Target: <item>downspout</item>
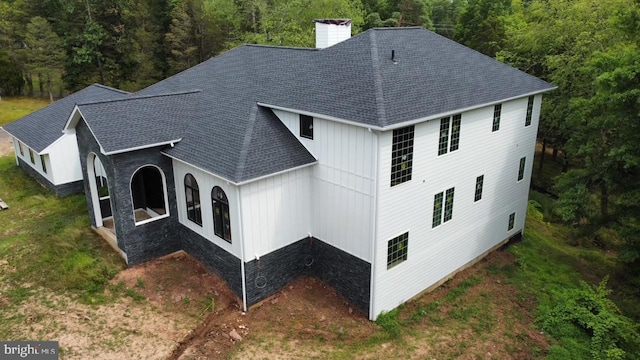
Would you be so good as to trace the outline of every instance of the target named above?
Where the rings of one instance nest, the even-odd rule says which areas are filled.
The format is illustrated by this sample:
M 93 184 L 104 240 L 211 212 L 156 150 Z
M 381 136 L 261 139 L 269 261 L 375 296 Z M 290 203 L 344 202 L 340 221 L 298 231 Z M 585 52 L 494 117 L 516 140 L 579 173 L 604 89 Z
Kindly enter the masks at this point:
M 241 196 L 241 186 L 238 186 L 237 196 L 238 212 L 237 217 L 239 220 L 239 227 L 241 259 L 241 267 L 242 289 L 243 312 L 247 312 L 247 300 L 246 289 L 245 266 L 244 244 L 243 229 L 242 213 Z
M 374 161 L 374 175 L 373 182 L 374 188 L 372 216 L 372 233 L 373 243 L 371 249 L 371 268 L 370 291 L 369 319 L 372 320 L 375 318 L 374 307 L 375 282 L 376 276 L 375 258 L 377 253 L 377 239 L 378 217 L 378 195 L 379 191 L 378 182 L 379 175 L 378 171 L 379 167 L 380 151 L 379 141 L 380 133 L 375 131 L 372 132 L 375 134 L 375 147 L 376 149 Z

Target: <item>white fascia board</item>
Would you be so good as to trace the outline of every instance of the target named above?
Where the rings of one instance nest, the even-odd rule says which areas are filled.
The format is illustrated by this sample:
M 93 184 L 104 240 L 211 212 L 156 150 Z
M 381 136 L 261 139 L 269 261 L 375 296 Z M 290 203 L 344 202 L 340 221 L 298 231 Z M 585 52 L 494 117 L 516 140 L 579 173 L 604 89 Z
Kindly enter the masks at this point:
M 258 102 L 257 105 L 278 110 L 301 114 L 332 121 L 336 122 L 369 129 L 375 130 L 384 131 L 385 129 L 375 125 L 369 125 L 353 121 L 351 121 L 322 114 L 305 111 L 274 105 Z
M 296 170 L 317 164 L 318 162 L 317 160 L 313 162 L 299 166 L 283 170 L 278 172 L 272 173 L 240 182 L 235 182 L 231 180 L 192 164 L 169 154 L 162 152 L 162 154 L 170 158 L 197 169 L 208 174 L 224 181 L 228 183 L 236 186 L 240 186 L 244 185 L 267 178 Z
M 62 130 L 63 133 L 65 133 L 69 130 L 75 127 L 81 116 L 84 120 L 84 118 L 77 105 L 75 105 L 69 117 L 65 123 L 65 125 Z
M 104 151 L 101 145 L 101 152 L 105 155 L 112 155 L 124 153 L 139 150 L 155 147 L 167 145 L 172 145 L 181 141 L 183 139 L 181 138 L 177 139 L 151 144 L 144 145 L 136 147 L 129 148 L 123 149 L 107 152 Z
M 387 126 L 383 128 L 383 132 L 384 131 L 392 130 L 409 126 L 428 121 L 439 119 L 453 115 L 470 111 L 485 107 L 503 103 L 511 101 L 517 99 L 527 97 L 533 95 L 541 94 L 555 89 L 558 87 L 554 87 L 554 88 L 528 93 L 508 98 L 502 99 L 498 101 L 490 102 L 472 106 L 470 107 L 455 110 L 429 116 L 399 123 Z
M 208 174 L 228 183 L 237 186 L 238 184 L 230 180 L 219 175 L 213 173 L 198 166 L 192 164 L 176 157 L 161 151 L 162 154 L 170 158 L 182 163 L 186 165 L 197 169 Z
M 58 138 L 53 142 L 42 150 L 42 151 L 38 153 L 39 155 L 50 154 L 52 150 L 52 148 L 66 136 L 70 134 L 71 133 L 66 133 L 64 134 Z
M 386 131 L 392 130 L 436 119 L 474 110 L 479 108 L 499 104 L 520 98 L 527 97 L 533 95 L 541 94 L 547 92 L 557 89 L 557 87 L 532 92 L 495 101 L 472 106 L 465 108 L 458 109 L 429 116 L 382 127 L 375 125 L 370 125 L 326 115 L 274 105 L 258 102 L 257 104 L 264 107 L 306 115 L 355 126 L 366 128 L 371 130 Z
M 313 161 L 313 162 L 295 167 L 287 169 L 277 172 L 265 175 L 247 180 L 237 183 L 239 186 L 247 184 L 267 178 L 286 173 L 314 165 L 318 163 L 318 160 Z

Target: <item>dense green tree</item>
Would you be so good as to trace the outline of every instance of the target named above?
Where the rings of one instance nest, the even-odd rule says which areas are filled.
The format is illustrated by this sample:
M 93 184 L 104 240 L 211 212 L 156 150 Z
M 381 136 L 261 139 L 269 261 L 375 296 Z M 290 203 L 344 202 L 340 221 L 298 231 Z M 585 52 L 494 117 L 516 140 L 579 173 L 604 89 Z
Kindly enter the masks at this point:
M 23 80 L 20 71 L 5 52 L 0 51 L 0 95 L 19 95 L 23 84 Z
M 169 50 L 168 64 L 169 70 L 169 74 L 174 74 L 189 68 L 198 63 L 197 51 L 198 49 L 196 41 L 192 17 L 189 13 L 189 4 L 186 0 L 177 4 L 173 9 L 171 14 L 172 18 L 168 33 L 165 36 L 166 45 Z
M 483 53 L 491 57 L 495 57 L 496 53 L 502 49 L 504 45 L 506 36 L 505 31 L 505 18 L 511 11 L 511 0 L 469 0 L 468 4 L 461 14 L 458 23 L 456 27 L 454 39 L 458 42 Z
M 434 26 L 434 30 L 438 33 L 451 39 L 454 37 L 454 33 L 459 19 L 467 4 L 467 0 L 432 0 L 432 11 L 431 16 Z
M 32 73 L 39 74 L 41 87 L 46 86 L 51 101 L 53 101 L 52 86 L 52 81 L 54 77 L 62 71 L 64 60 L 64 52 L 62 46 L 62 42 L 58 36 L 53 30 L 47 20 L 41 17 L 34 17 L 27 26 L 25 38 L 25 53 L 27 62 L 26 67 Z

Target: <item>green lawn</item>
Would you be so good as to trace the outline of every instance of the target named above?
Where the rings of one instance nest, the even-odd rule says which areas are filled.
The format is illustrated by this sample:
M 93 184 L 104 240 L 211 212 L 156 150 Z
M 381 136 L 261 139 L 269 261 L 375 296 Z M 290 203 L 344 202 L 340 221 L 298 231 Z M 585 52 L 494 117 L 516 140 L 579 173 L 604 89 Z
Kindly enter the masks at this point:
M 0 104 L 0 126 L 4 125 L 28 114 L 50 104 L 48 100 L 34 98 L 18 97 L 19 98 L 2 97 Z

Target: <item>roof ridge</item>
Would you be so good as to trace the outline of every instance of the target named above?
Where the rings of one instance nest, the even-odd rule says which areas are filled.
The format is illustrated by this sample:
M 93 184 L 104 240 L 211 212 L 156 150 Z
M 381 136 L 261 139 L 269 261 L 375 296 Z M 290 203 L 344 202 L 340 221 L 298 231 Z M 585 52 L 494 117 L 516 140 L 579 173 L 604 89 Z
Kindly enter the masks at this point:
M 288 46 L 271 45 L 265 44 L 243 44 L 240 46 L 257 47 L 267 48 L 278 49 L 301 50 L 314 51 L 318 51 L 321 49 L 315 48 L 306 47 Z
M 378 117 L 378 125 L 382 127 L 386 126 L 387 124 L 386 114 L 384 100 L 384 95 L 382 87 L 382 81 L 380 72 L 379 57 L 377 43 L 375 34 L 374 30 L 370 32 L 371 49 L 370 53 L 371 55 L 375 95 L 376 113 Z
M 194 90 L 157 94 L 133 96 L 119 99 L 115 99 L 96 101 L 85 102 L 76 104 L 77 105 L 90 105 L 106 103 L 119 102 L 124 101 L 144 99 L 149 98 L 160 97 L 180 95 L 185 95 L 202 92 L 199 88 Z
M 130 92 L 123 90 L 122 90 L 108 86 L 98 83 L 94 83 L 90 86 L 95 86 L 108 90 L 115 92 L 118 92 L 124 94 L 131 94 Z
M 261 107 L 257 104 L 252 107 L 251 112 L 249 116 L 249 123 L 246 130 L 239 153 L 235 176 L 237 180 L 243 177 L 245 171 L 246 165 L 249 149 L 250 144 L 253 139 L 253 134 L 258 115 L 257 114 Z
M 372 30 L 417 30 L 415 29 L 427 30 L 423 27 L 419 26 L 408 26 L 404 27 L 374 27 L 367 30 L 367 31 Z

